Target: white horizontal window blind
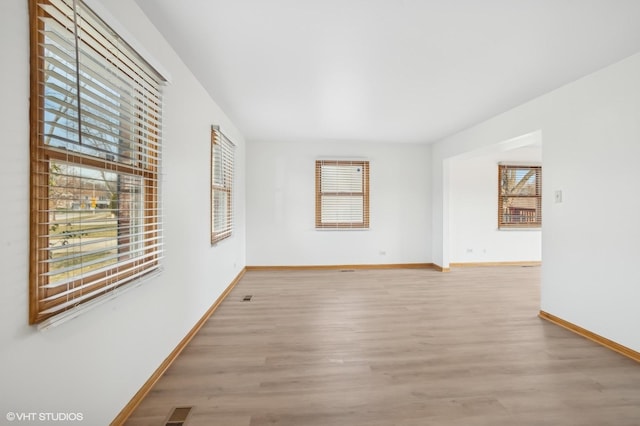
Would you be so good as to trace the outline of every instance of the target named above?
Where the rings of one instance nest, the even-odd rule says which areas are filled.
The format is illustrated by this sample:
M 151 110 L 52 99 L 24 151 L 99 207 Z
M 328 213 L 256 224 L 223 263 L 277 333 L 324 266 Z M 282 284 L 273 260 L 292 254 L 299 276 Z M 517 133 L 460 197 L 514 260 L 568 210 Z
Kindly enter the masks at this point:
M 540 166 L 501 165 L 499 167 L 498 222 L 499 228 L 540 228 L 542 221 L 542 181 L 542 170 Z
M 80 0 L 31 0 L 31 64 L 32 70 L 31 207 L 30 322 L 37 323 L 91 300 L 156 269 L 162 252 L 161 211 L 159 192 L 161 86 L 162 78 L 134 51 Z
M 234 154 L 235 146 L 220 130 L 218 126 L 213 126 L 211 133 L 211 242 L 212 244 L 231 236 L 233 228 L 233 191 L 234 169 Z
M 316 228 L 369 228 L 369 161 L 317 160 L 316 165 Z

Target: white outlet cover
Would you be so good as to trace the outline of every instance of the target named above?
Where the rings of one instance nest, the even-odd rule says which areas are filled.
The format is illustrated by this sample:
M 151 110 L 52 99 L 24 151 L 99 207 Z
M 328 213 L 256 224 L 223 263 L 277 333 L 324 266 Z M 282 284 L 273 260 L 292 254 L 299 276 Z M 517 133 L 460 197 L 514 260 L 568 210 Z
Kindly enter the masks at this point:
M 563 195 L 561 190 L 556 190 L 554 196 L 555 194 L 555 202 L 558 203 L 562 203 L 563 199 Z

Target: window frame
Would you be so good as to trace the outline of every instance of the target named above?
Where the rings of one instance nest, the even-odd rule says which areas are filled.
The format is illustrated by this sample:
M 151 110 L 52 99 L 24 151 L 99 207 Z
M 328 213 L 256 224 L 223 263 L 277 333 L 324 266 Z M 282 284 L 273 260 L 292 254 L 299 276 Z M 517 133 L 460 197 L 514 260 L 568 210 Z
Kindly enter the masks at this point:
M 370 223 L 370 163 L 366 160 L 316 160 L 315 165 L 315 229 L 337 229 L 341 230 L 356 229 L 369 229 Z M 337 166 L 360 166 L 362 169 L 362 191 L 354 192 L 322 192 L 322 165 Z M 362 213 L 363 217 L 361 222 L 323 222 L 322 217 L 322 200 L 324 196 L 339 197 L 362 197 Z
M 43 10 L 45 6 L 56 8 L 48 0 L 29 0 L 30 38 L 31 97 L 30 110 L 30 210 L 31 217 L 29 261 L 29 324 L 37 324 L 81 308 L 103 296 L 112 296 L 116 289 L 131 283 L 159 268 L 162 246 L 160 189 L 160 151 L 161 147 L 160 124 L 162 103 L 150 105 L 149 99 L 140 88 L 143 83 L 134 80 L 136 85 L 131 87 L 135 95 L 103 82 L 100 87 L 119 96 L 124 93 L 132 100 L 128 113 L 132 124 L 127 130 L 121 129 L 115 142 L 120 150 L 120 143 L 130 144 L 133 149 L 125 155 L 124 150 L 112 155 L 105 153 L 103 158 L 87 151 L 69 149 L 47 143 L 46 123 L 46 91 L 49 86 L 45 77 L 48 51 L 43 33 L 47 30 L 45 20 L 54 17 Z M 115 247 L 114 263 L 83 272 L 82 267 L 71 269 L 73 273 L 61 283 L 51 284 L 50 275 L 52 225 L 50 213 L 55 170 L 61 163 L 66 168 L 101 173 L 106 183 L 105 173 L 115 175 L 118 183 L 115 219 Z M 74 25 L 92 25 L 98 35 L 102 30 L 112 35 L 129 55 L 125 57 L 135 65 L 152 71 L 157 93 L 164 79 L 97 15 L 81 0 L 76 4 L 83 14 L 83 24 L 74 18 Z M 82 79 L 95 83 L 99 77 L 91 76 L 79 67 L 80 58 L 76 57 L 71 69 L 74 73 L 78 90 L 69 97 L 74 102 L 79 123 L 85 123 L 89 113 L 79 104 L 89 89 L 82 85 Z M 131 188 L 140 188 L 134 201 L 141 203 L 139 224 L 121 226 L 122 221 L 127 220 L 123 212 L 133 210 L 120 207 L 133 202 L 129 191 L 120 189 L 120 179 L 141 182 Z M 81 58 L 94 57 L 101 61 L 110 61 L 107 56 L 86 45 Z M 78 34 L 76 28 L 67 28 L 64 36 L 74 40 L 78 54 Z M 82 259 L 87 253 L 81 250 L 84 243 L 79 242 L 80 251 L 72 257 Z M 85 137 L 85 129 L 79 124 L 77 129 L 79 141 Z M 90 208 L 96 209 L 95 184 Z M 67 112 L 56 111 L 54 116 L 58 117 Z M 95 130 L 98 136 L 105 137 L 106 133 Z M 124 162 L 122 155 L 128 156 L 130 163 Z M 93 23 L 84 22 L 85 14 Z M 133 236 L 139 241 L 130 242 Z M 52 68 L 57 72 L 63 68 Z M 75 176 L 81 181 L 86 178 Z M 135 227 L 136 233 L 129 232 Z
M 505 165 L 501 163 L 498 166 L 498 207 L 497 211 L 498 229 L 540 229 L 542 225 L 542 167 L 538 165 L 510 163 Z M 527 170 L 526 174 L 516 185 L 516 186 L 523 182 L 526 176 L 527 180 L 534 176 L 534 194 L 522 194 L 506 193 L 509 189 L 504 187 L 505 178 L 505 173 L 510 170 Z M 511 208 L 515 213 L 510 214 L 505 211 L 510 208 L 504 205 L 508 202 L 508 199 L 520 199 L 533 200 L 535 208 Z M 520 219 L 505 220 L 506 217 L 512 217 L 512 216 Z
M 235 171 L 235 146 L 232 141 L 221 132 L 219 126 L 211 126 L 211 160 L 210 164 L 211 178 L 211 184 L 210 207 L 211 215 L 210 228 L 211 244 L 213 245 L 232 236 L 233 232 L 233 222 L 234 214 L 233 203 Z M 226 208 L 224 212 L 220 212 L 216 209 L 215 196 L 216 191 L 226 194 Z M 216 153 L 220 156 L 219 163 L 222 169 L 221 176 L 222 183 L 216 183 L 215 171 L 216 157 Z M 223 221 L 224 224 L 221 229 L 216 229 L 215 225 L 220 214 L 225 214 Z

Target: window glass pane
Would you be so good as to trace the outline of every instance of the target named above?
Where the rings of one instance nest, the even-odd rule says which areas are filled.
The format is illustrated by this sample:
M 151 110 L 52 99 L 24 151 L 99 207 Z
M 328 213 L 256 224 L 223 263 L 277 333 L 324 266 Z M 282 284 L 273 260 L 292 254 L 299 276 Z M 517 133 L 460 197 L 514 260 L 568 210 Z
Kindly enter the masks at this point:
M 322 212 L 321 219 L 323 223 L 363 223 L 363 196 L 331 196 L 325 195 L 322 196 L 321 205 Z
M 138 176 L 119 174 L 118 179 L 117 208 L 119 253 L 118 260 L 121 261 L 137 257 L 142 257 L 143 242 L 148 237 L 144 232 L 144 188 L 142 178 Z
M 223 190 L 214 190 L 213 193 L 214 215 L 213 220 L 213 232 L 219 232 L 225 229 L 227 225 L 228 221 L 228 193 Z
M 48 258 L 49 286 L 54 287 L 62 283 L 74 280 L 103 269 L 121 260 L 129 258 L 140 248 L 143 204 L 142 183 L 140 178 L 62 163 L 52 163 L 50 168 Z
M 508 168 L 503 171 L 502 182 L 502 195 L 536 195 L 536 190 L 537 190 L 535 169 L 529 168 Z
M 502 220 L 503 223 L 520 224 L 535 223 L 539 222 L 538 211 L 538 202 L 537 198 L 532 198 L 528 197 L 524 198 L 518 197 L 506 197 L 503 199 Z
M 321 192 L 346 193 L 363 193 L 363 179 L 362 166 L 356 165 L 321 165 Z
M 43 66 L 43 106 L 44 122 L 43 130 L 45 137 L 44 144 L 61 147 L 79 143 L 78 120 L 78 97 L 77 88 L 75 42 L 72 34 L 54 20 L 48 19 L 45 21 L 45 30 L 43 36 L 44 49 Z
M 132 165 L 138 162 L 145 163 L 152 154 L 144 148 L 145 141 L 155 139 L 157 124 L 152 120 L 141 120 L 142 115 L 156 108 L 150 109 L 146 99 L 147 93 L 136 87 L 137 83 L 110 62 L 109 58 L 102 56 L 82 39 L 79 44 L 80 54 L 79 68 L 76 76 L 75 48 L 72 33 L 67 33 L 65 40 L 64 29 L 55 20 L 45 20 L 45 55 L 43 59 L 46 70 L 44 80 L 45 102 L 45 125 L 44 132 L 47 137 L 45 143 L 51 146 L 95 157 Z M 81 117 L 80 124 L 78 120 L 78 109 Z
M 213 157 L 212 162 L 212 181 L 214 185 L 223 186 L 224 184 L 224 171 L 222 166 L 223 162 L 222 155 L 222 147 L 218 144 L 213 144 L 212 147 L 213 152 L 212 153 Z

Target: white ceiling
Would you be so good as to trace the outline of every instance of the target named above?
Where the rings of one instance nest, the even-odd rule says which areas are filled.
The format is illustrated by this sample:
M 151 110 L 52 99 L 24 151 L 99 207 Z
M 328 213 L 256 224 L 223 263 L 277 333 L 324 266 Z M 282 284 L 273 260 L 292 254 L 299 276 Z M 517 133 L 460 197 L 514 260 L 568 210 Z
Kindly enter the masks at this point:
M 640 0 L 179 0 L 136 0 L 214 99 L 232 119 L 248 141 L 319 141 L 324 140 L 406 142 L 433 142 L 511 108 L 640 51 Z

